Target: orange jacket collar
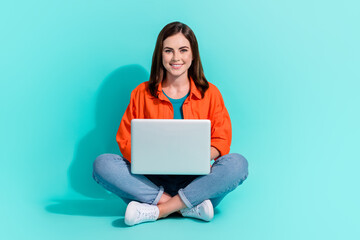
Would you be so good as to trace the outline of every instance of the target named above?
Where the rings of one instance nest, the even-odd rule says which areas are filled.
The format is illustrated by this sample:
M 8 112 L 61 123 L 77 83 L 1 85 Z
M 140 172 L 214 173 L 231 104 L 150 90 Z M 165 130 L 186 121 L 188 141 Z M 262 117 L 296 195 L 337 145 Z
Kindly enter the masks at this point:
M 192 78 L 190 77 L 189 76 L 190 80 L 190 98 L 192 98 L 194 97 L 198 99 L 201 99 L 201 93 L 197 88 Z M 161 101 L 162 100 L 168 101 L 168 99 L 164 94 L 162 91 L 162 83 L 161 81 L 158 87 L 158 97 Z

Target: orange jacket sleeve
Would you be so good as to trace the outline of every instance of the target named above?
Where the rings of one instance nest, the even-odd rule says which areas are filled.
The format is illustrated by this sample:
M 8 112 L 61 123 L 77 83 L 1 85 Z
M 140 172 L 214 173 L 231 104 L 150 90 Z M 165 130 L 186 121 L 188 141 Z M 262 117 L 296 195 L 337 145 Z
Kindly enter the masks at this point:
M 131 94 L 131 97 L 130 102 L 122 118 L 118 131 L 117 130 L 116 140 L 119 146 L 120 150 L 123 155 L 124 158 L 131 162 L 131 120 L 135 118 L 136 118 L 136 109 L 134 97 L 134 90 Z
M 219 90 L 215 87 L 213 97 L 211 113 L 210 117 L 211 123 L 211 146 L 215 147 L 220 153 L 220 156 L 226 155 L 230 152 L 230 148 L 232 137 L 232 130 L 230 117 L 228 112 L 226 108 L 221 94 Z

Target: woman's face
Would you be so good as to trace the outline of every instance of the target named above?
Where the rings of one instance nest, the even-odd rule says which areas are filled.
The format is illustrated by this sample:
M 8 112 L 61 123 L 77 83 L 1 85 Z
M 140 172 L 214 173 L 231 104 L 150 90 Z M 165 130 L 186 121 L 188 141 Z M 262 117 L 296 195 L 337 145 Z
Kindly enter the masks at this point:
M 167 73 L 174 77 L 178 77 L 184 74 L 187 76 L 188 69 L 191 65 L 193 59 L 192 54 L 190 43 L 182 33 L 178 33 L 174 35 L 167 38 L 163 41 L 162 60 L 163 65 L 167 71 Z

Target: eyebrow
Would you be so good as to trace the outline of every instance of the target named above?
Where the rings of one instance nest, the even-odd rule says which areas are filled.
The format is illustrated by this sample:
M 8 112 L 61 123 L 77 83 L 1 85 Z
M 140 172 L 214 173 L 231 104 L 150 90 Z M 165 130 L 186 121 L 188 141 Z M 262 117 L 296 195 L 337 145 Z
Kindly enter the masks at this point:
M 186 48 L 190 48 L 186 46 L 183 46 L 178 49 Z M 173 50 L 173 48 L 168 47 L 164 47 L 165 50 L 166 48 L 169 49 Z

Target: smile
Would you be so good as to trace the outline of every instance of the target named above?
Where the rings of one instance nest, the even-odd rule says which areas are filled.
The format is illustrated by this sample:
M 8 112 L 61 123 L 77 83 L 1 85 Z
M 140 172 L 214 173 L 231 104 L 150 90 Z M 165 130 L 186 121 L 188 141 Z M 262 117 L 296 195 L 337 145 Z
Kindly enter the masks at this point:
M 173 69 L 177 69 L 181 68 L 182 64 L 170 64 Z

